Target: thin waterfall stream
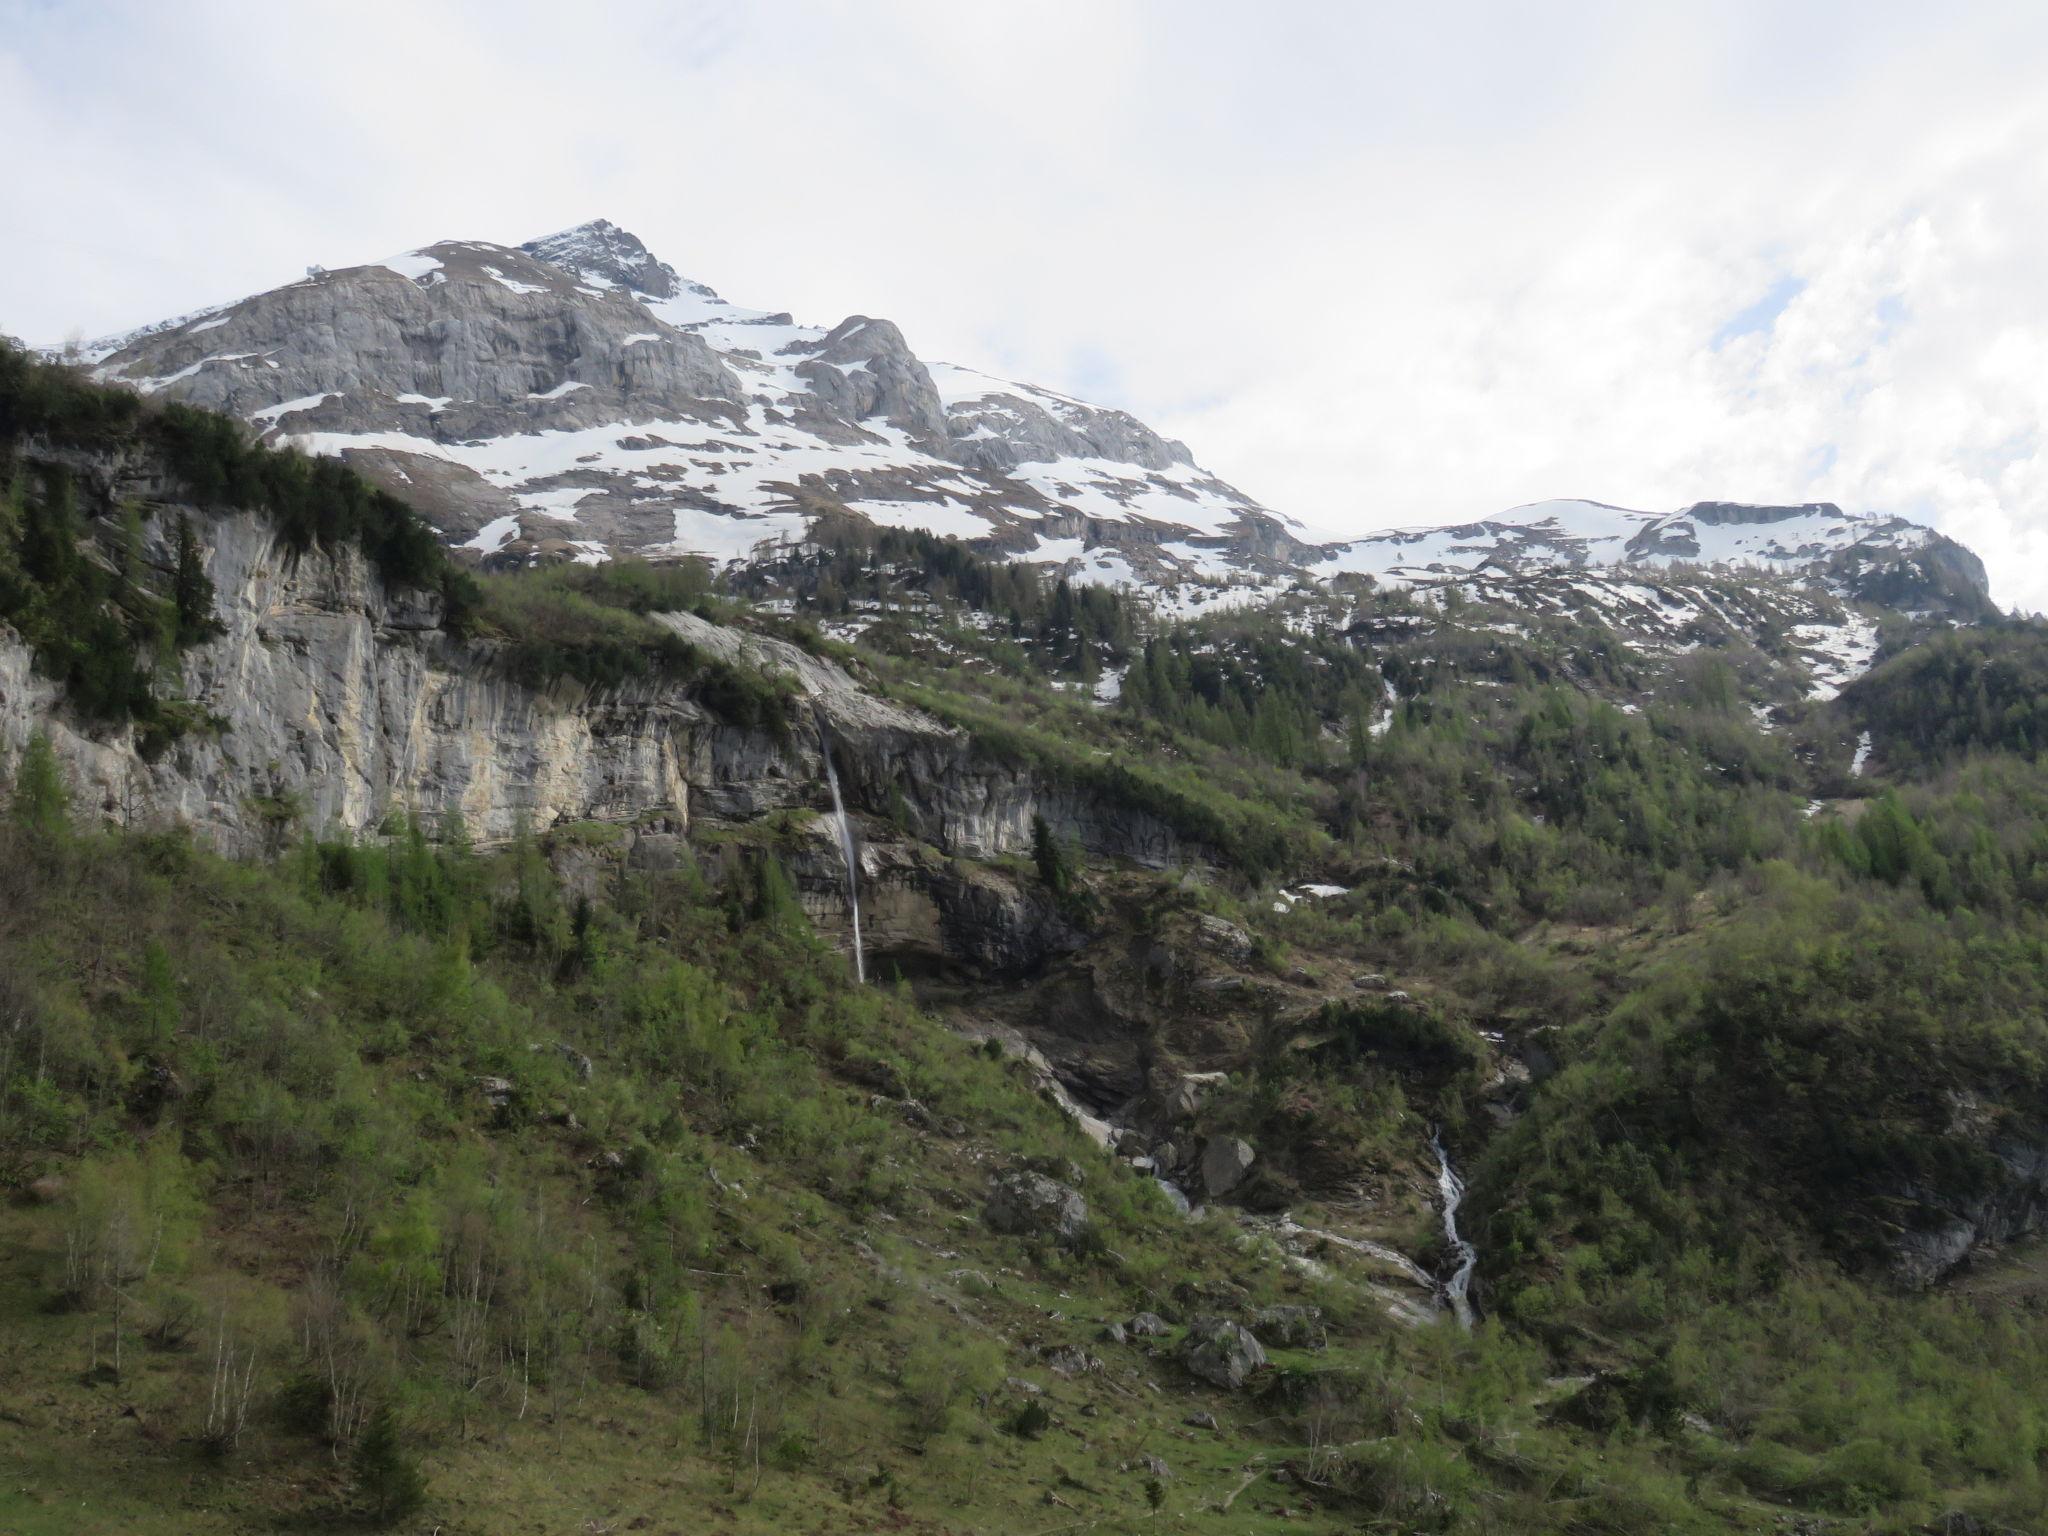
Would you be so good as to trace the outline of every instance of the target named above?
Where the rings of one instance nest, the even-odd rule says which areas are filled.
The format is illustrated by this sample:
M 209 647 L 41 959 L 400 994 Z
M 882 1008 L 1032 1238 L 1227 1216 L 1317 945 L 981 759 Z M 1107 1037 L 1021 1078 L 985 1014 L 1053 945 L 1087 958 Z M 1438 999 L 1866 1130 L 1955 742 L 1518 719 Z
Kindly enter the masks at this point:
M 1442 1221 L 1446 1238 L 1459 1258 L 1458 1268 L 1444 1285 L 1444 1295 L 1460 1325 L 1469 1331 L 1476 1317 L 1469 1298 L 1469 1285 L 1479 1257 L 1476 1248 L 1461 1236 L 1457 1223 L 1457 1214 L 1465 1192 L 1465 1184 L 1453 1168 L 1437 1131 L 1431 1130 L 1431 1146 L 1439 1163 L 1438 1184 L 1442 1200 Z
M 851 913 L 853 954 L 856 966 L 857 981 L 864 985 L 865 973 L 858 889 L 858 856 L 853 831 L 845 809 L 836 772 L 830 736 L 821 714 L 817 721 L 821 752 L 837 825 L 838 836 L 845 867 L 847 894 Z

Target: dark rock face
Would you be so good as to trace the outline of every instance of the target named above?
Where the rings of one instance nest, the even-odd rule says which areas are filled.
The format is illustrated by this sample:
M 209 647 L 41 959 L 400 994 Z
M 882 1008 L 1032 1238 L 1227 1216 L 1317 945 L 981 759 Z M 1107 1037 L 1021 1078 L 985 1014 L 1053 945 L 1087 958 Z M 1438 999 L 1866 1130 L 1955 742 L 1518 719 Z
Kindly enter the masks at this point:
M 1084 1234 L 1088 1217 L 1086 1201 L 1077 1191 L 1042 1174 L 1027 1170 L 1013 1170 L 992 1180 L 984 1215 L 990 1228 L 1009 1235 L 1050 1238 L 1069 1244 Z
M 1965 547 L 1942 535 L 1926 535 L 1920 547 L 1902 555 L 1888 556 L 1851 549 L 1829 559 L 1824 571 L 1854 598 L 1901 610 L 1924 610 L 1969 622 L 1991 617 L 1997 610 L 1991 600 L 1988 574 L 1980 558 Z
M 1791 505 L 1764 505 L 1719 501 L 1700 501 L 1687 508 L 1680 516 L 1710 526 L 1737 524 L 1767 524 L 1810 515 L 1842 517 L 1842 508 L 1832 503 L 1810 503 Z
M 1281 1346 L 1293 1348 L 1322 1348 L 1326 1340 L 1326 1331 L 1321 1310 L 1313 1306 L 1277 1305 L 1259 1309 L 1252 1314 L 1250 1321 L 1257 1334 Z
M 1911 1211 L 1893 1246 L 1894 1270 L 1902 1282 L 1919 1288 L 1947 1277 L 1982 1246 L 2003 1244 L 2048 1230 L 2048 1127 L 2006 1128 L 1986 1138 L 1995 1169 L 1991 1187 L 1970 1196 L 1943 1189 L 1909 1188 L 1898 1192 Z M 1970 1139 L 1968 1127 L 1958 1127 L 1958 1134 Z

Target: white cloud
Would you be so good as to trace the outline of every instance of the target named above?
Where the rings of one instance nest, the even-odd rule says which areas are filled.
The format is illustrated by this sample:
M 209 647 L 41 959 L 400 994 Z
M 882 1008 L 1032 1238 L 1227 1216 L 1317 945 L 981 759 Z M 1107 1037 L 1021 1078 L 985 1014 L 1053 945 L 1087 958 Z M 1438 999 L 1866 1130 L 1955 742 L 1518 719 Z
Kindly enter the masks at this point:
M 2035 5 L 1360 6 L 1179 3 L 611 5 L 45 6 L 0 2 L 0 139 L 39 150 L 7 156 L 0 197 L 21 214 L 0 249 L 0 327 L 39 339 L 111 329 L 448 235 L 516 240 L 603 213 L 734 298 L 828 320 L 856 311 L 891 315 L 918 348 L 1130 406 L 1269 504 L 1335 531 L 1468 516 L 1555 493 L 1659 506 L 1707 496 L 1829 499 L 1927 516 L 1984 554 L 2003 601 L 2048 608 L 2048 284 L 2048 123 L 2034 106 L 2048 53 L 2048 12 Z

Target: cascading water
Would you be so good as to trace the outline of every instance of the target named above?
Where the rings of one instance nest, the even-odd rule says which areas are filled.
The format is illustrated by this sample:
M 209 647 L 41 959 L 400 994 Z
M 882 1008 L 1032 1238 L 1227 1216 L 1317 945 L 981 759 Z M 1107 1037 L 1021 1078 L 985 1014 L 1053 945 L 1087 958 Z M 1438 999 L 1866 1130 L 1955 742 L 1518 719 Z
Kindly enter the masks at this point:
M 1444 1287 L 1445 1297 L 1460 1325 L 1468 1330 L 1474 1325 L 1474 1312 L 1468 1295 L 1471 1277 L 1476 1267 L 1478 1257 L 1476 1248 L 1461 1236 L 1457 1224 L 1457 1214 L 1465 1192 L 1465 1184 L 1452 1167 L 1437 1132 L 1432 1130 L 1431 1145 L 1439 1164 L 1438 1184 L 1443 1204 L 1442 1220 L 1446 1238 L 1459 1259 L 1458 1267 Z
M 819 739 L 825 772 L 832 799 L 846 875 L 847 894 L 851 913 L 853 954 L 855 960 L 857 980 L 864 985 L 865 976 L 858 889 L 858 856 L 852 828 L 845 810 L 837 777 L 830 737 L 821 716 L 818 721 Z

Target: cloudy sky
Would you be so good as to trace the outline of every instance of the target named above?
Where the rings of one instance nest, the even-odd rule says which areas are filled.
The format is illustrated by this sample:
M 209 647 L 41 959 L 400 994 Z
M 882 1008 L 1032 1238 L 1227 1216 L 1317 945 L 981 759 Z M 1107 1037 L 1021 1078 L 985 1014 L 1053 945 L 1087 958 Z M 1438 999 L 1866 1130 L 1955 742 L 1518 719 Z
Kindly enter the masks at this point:
M 895 318 L 919 350 L 1133 409 L 1273 508 L 1332 532 L 1461 519 L 1560 494 L 1655 508 L 1706 497 L 1830 500 L 1927 518 L 1981 552 L 2003 603 L 2048 610 L 2048 6 L 1950 3 L 1444 4 L 917 0 L 291 5 L 0 0 L 1 330 L 41 342 L 102 333 L 446 237 L 517 240 L 604 215 L 733 300 L 828 323 L 855 311 Z

